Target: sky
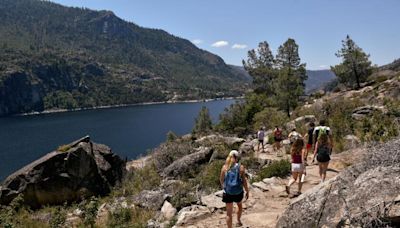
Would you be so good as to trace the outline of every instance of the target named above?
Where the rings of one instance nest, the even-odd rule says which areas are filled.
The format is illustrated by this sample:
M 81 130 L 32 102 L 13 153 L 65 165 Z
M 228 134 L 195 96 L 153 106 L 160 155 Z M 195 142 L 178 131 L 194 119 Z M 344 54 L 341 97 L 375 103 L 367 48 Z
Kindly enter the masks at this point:
M 279 46 L 289 38 L 294 38 L 299 46 L 299 51 L 302 62 L 307 63 L 307 69 L 317 70 L 327 69 L 341 61 L 334 55 L 341 47 L 341 42 L 348 34 L 366 53 L 370 54 L 370 59 L 374 64 L 381 65 L 389 63 L 400 57 L 400 0 L 245 0 L 110 0 L 51 0 L 62 5 L 84 7 L 99 10 L 110 10 L 123 19 L 145 27 L 162 29 L 172 34 L 191 41 L 200 48 L 221 56 L 227 64 L 241 65 L 242 59 L 246 59 L 248 50 L 256 48 L 259 42 L 267 41 L 275 55 Z

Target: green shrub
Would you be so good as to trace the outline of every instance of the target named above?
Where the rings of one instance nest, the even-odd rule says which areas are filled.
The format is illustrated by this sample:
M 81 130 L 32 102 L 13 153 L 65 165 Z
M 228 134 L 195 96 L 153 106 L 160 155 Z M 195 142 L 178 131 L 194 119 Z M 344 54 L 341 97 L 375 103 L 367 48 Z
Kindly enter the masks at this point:
M 399 135 L 399 126 L 395 122 L 395 118 L 391 116 L 385 114 L 377 110 L 372 116 L 362 119 L 357 125 L 357 130 L 358 134 L 362 141 L 368 142 L 371 141 L 384 142 L 390 139 Z
M 281 177 L 282 178 L 287 176 L 291 171 L 291 164 L 288 160 L 282 159 L 284 160 L 275 161 L 263 168 L 261 170 L 258 174 L 258 176 L 256 179 L 256 181 L 260 181 L 265 178 L 277 177 Z
M 170 131 L 167 133 L 167 142 L 171 142 L 175 141 L 178 137 L 177 136 L 174 132 Z
M 161 178 L 156 169 L 154 164 L 149 164 L 141 169 L 136 169 L 132 171 L 127 173 L 122 182 L 121 186 L 116 188 L 112 193 L 113 196 L 125 196 L 134 195 L 144 190 L 150 190 L 155 188 L 159 186 L 161 182 Z
M 289 121 L 289 119 L 285 113 L 276 109 L 277 108 L 265 108 L 263 111 L 256 113 L 253 120 L 254 124 L 253 125 L 253 130 L 257 131 L 261 127 L 266 127 L 266 129 L 272 129 L 276 126 L 282 126 Z
M 49 222 L 50 228 L 56 228 L 63 227 L 64 224 L 66 220 L 66 211 L 64 210 L 60 207 L 56 207 L 53 213 L 52 212 L 51 218 Z
M 57 150 L 59 152 L 67 152 L 70 148 L 71 150 L 71 146 L 69 145 L 62 145 L 58 147 Z
M 195 120 L 195 125 L 192 131 L 193 134 L 202 134 L 210 132 L 212 129 L 212 122 L 211 117 L 209 113 L 209 110 L 204 106 L 203 106 L 200 111 L 198 115 Z
M 129 208 L 124 208 L 120 207 L 115 209 L 115 211 L 111 212 L 108 213 L 106 227 L 115 228 L 113 227 L 120 228 L 142 228 L 146 227 L 147 223 L 147 221 L 153 217 L 154 217 L 154 213 L 153 211 L 142 208 L 137 207 L 133 209 Z
M 197 186 L 195 182 L 193 181 L 189 181 L 185 182 L 179 182 L 173 187 L 175 191 L 169 202 L 178 210 L 182 209 L 184 207 L 189 206 L 197 201 L 197 197 L 194 193 L 196 190 Z
M 132 209 L 130 208 L 124 208 L 120 207 L 122 208 L 116 208 L 115 211 L 111 212 L 108 213 L 107 222 L 107 227 L 119 227 L 121 228 L 130 227 L 129 224 L 132 220 Z
M 98 211 L 99 201 L 96 197 L 91 197 L 90 201 L 84 200 L 79 204 L 79 209 L 83 211 L 82 216 L 83 223 L 86 227 L 90 227 L 93 228 L 95 225 Z
M 22 193 L 15 198 L 13 200 L 8 206 L 0 206 L 0 227 L 9 228 L 20 227 L 41 228 L 45 228 L 49 226 L 42 222 L 32 219 L 31 216 L 33 212 L 30 210 L 24 207 L 24 202 Z
M 197 182 L 202 189 L 211 192 L 212 192 L 221 188 L 220 187 L 219 179 L 222 167 L 225 163 L 224 160 L 215 160 L 209 164 L 205 165 L 197 176 L 196 179 Z

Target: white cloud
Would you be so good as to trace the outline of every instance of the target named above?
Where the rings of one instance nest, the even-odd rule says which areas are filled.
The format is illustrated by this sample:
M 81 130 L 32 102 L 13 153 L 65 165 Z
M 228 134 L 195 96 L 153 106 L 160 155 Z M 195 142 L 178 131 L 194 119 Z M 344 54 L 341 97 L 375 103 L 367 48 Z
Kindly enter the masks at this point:
M 221 40 L 222 41 L 218 41 L 212 44 L 211 46 L 214 47 L 218 47 L 216 48 L 227 46 L 229 45 L 229 42 Z
M 323 69 L 327 69 L 329 67 L 326 65 L 320 65 L 319 68 Z
M 198 45 L 204 42 L 202 41 L 204 40 L 199 39 L 195 39 L 191 41 L 193 44 Z
M 232 47 L 232 49 L 243 49 L 247 48 L 247 45 L 245 44 L 234 44 Z

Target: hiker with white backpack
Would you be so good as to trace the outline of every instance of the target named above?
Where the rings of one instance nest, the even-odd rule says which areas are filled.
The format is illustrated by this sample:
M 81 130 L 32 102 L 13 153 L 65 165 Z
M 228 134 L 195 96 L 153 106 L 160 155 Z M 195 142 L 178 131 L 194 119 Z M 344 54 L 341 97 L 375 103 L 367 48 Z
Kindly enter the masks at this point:
M 238 227 L 242 226 L 241 219 L 242 210 L 243 210 L 242 202 L 245 193 L 245 197 L 246 201 L 249 197 L 249 189 L 248 184 L 245 173 L 245 167 L 239 163 L 239 154 L 237 150 L 232 150 L 229 154 L 224 165 L 221 170 L 220 179 L 220 183 L 223 190 L 223 197 L 222 201 L 226 203 L 226 207 L 227 215 L 226 220 L 228 228 L 232 228 L 233 203 L 236 203 L 238 207 L 237 218 L 237 222 L 236 226 Z

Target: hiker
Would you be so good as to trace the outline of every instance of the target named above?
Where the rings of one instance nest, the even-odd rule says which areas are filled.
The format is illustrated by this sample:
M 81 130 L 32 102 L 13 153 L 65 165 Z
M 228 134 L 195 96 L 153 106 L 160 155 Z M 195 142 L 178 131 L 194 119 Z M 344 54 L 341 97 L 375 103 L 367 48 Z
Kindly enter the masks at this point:
M 333 147 L 333 138 L 332 133 L 330 127 L 326 126 L 326 122 L 325 120 L 321 120 L 319 123 L 319 126 L 315 127 L 313 133 L 313 142 L 316 143 L 317 143 L 317 141 L 321 132 L 325 132 L 328 135 L 330 143 L 330 148 L 332 151 Z
M 266 128 L 262 127 L 261 127 L 259 131 L 257 132 L 258 144 L 257 149 L 259 152 L 259 147 L 261 143 L 262 148 L 262 152 L 264 152 L 264 141 L 265 133 L 264 129 Z
M 226 207 L 227 215 L 226 220 L 228 228 L 232 227 L 233 202 L 237 204 L 238 208 L 237 217 L 237 222 L 236 226 L 242 226 L 241 220 L 241 216 L 243 208 L 242 205 L 242 201 L 244 194 L 243 187 L 246 191 L 245 196 L 246 201 L 249 197 L 249 189 L 247 180 L 245 174 L 245 167 L 239 163 L 239 154 L 237 150 L 232 150 L 229 154 L 224 165 L 221 170 L 220 179 L 220 183 L 223 189 L 223 197 L 222 201 L 226 203 Z
M 299 138 L 292 144 L 291 149 L 291 160 L 292 158 L 291 165 L 292 177 L 289 181 L 287 186 L 286 187 L 286 191 L 289 196 L 290 192 L 290 186 L 294 183 L 295 183 L 298 178 L 299 180 L 297 193 L 293 196 L 297 196 L 301 194 L 302 183 L 301 179 L 303 174 L 305 175 L 306 173 L 305 168 L 303 162 L 303 157 L 305 152 L 304 147 L 304 140 L 301 138 Z
M 293 129 L 292 130 L 289 134 L 288 137 L 289 141 L 290 139 L 290 144 L 293 144 L 297 139 L 302 137 L 300 133 L 297 132 L 295 128 Z
M 281 145 L 280 144 L 283 139 L 282 132 L 282 130 L 277 126 L 276 125 L 273 134 L 274 132 L 274 150 L 277 150 L 277 154 L 280 149 Z
M 306 149 L 304 159 L 304 165 L 307 166 L 309 166 L 308 165 L 307 161 L 309 152 L 313 150 L 312 149 L 314 142 L 313 134 L 314 134 L 315 123 L 313 122 L 312 121 L 309 125 L 308 131 L 304 138 L 307 140 Z
M 317 140 L 314 151 L 313 161 L 314 163 L 315 158 L 317 159 L 319 167 L 319 174 L 321 179 L 321 183 L 323 183 L 324 182 L 326 178 L 326 174 L 328 167 L 330 159 L 331 149 L 330 144 L 330 139 L 327 133 L 325 132 L 321 132 Z

